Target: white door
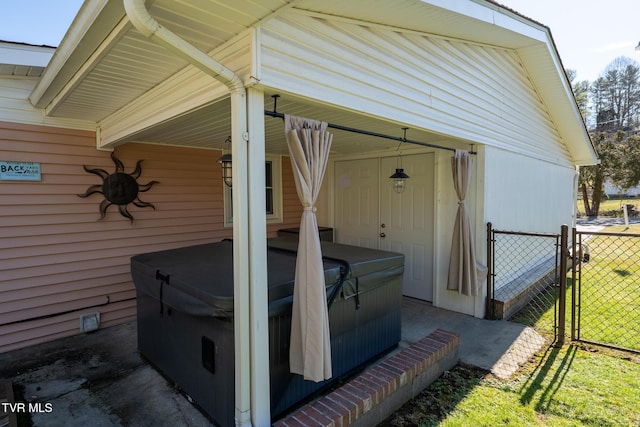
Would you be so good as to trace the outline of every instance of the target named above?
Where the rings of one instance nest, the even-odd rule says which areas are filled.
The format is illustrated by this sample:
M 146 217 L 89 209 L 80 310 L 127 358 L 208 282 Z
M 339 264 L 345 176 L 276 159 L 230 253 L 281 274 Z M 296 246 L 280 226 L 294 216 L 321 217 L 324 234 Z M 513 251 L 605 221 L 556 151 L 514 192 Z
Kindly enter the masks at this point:
M 335 198 L 335 240 L 339 243 L 378 249 L 379 205 L 379 158 L 335 162 L 335 183 L 336 187 Z
M 434 193 L 434 153 L 402 156 L 402 166 L 409 177 L 404 192 L 398 194 L 393 191 L 392 180 L 382 180 L 380 202 L 380 222 L 381 226 L 380 249 L 405 254 L 405 267 L 403 289 L 404 295 L 429 301 L 433 301 Z M 381 163 L 381 178 L 387 177 L 393 174 L 397 165 L 397 158 L 382 158 Z
M 336 198 L 335 203 L 335 234 L 337 242 L 403 253 L 405 257 L 405 267 L 403 293 L 408 296 L 429 301 L 433 300 L 434 157 L 434 153 L 402 156 L 403 168 L 410 177 L 407 181 L 405 192 L 398 194 L 393 191 L 392 182 L 388 177 L 394 173 L 397 161 L 396 157 L 389 158 L 353 160 L 336 162 L 335 167 Z

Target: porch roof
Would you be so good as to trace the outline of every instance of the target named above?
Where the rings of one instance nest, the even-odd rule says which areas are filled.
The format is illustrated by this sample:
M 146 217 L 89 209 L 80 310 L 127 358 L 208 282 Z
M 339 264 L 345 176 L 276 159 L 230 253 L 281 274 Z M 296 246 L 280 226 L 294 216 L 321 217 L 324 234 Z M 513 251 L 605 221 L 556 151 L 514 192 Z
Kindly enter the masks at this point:
M 565 143 L 575 164 L 591 164 L 598 160 L 581 117 L 548 28 L 524 17 L 492 1 L 476 0 L 453 2 L 442 0 L 425 0 L 417 2 L 408 0 L 281 0 L 217 2 L 206 0 L 187 2 L 156 0 L 148 4 L 150 13 L 162 24 L 201 50 L 211 54 L 247 32 L 290 10 L 338 20 L 347 20 L 364 24 L 512 50 L 516 53 L 529 73 L 532 83 L 549 113 L 560 137 Z M 118 112 L 189 67 L 187 63 L 149 40 L 133 28 L 120 1 L 97 0 L 85 2 L 30 97 L 34 106 L 45 109 L 46 115 L 95 121 L 100 129 Z M 149 127 L 129 140 L 194 146 L 223 149 L 230 125 L 228 102 L 219 102 L 190 110 L 177 112 L 171 119 Z M 279 110 L 290 114 L 307 116 L 382 133 L 401 136 L 402 124 L 362 115 L 355 111 L 337 110 L 321 103 L 288 94 L 279 101 Z M 460 144 L 460 139 L 425 129 L 410 129 L 409 138 L 442 145 L 455 146 Z M 363 152 L 362 137 L 340 136 L 340 153 Z M 369 150 L 395 149 L 397 142 L 379 140 L 366 141 Z M 278 120 L 267 118 L 267 141 L 273 133 L 281 139 L 282 127 Z M 285 150 L 283 146 L 271 147 L 270 151 Z M 265 96 L 275 94 L 266 89 Z
M 29 44 L 4 41 L 0 40 L 0 76 L 23 77 L 32 77 L 36 78 L 40 77 L 55 51 L 55 47 L 45 46 L 38 46 Z

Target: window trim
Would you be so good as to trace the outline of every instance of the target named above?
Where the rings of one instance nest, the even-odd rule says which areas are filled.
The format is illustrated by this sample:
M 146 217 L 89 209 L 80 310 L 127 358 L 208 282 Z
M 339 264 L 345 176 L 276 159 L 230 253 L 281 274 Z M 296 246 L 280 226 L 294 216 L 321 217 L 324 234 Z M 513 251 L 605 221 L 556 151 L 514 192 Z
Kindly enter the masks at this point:
M 273 154 L 265 154 L 265 162 L 270 162 L 272 170 L 272 180 L 273 214 L 266 214 L 267 224 L 275 224 L 283 222 L 282 177 L 282 156 Z M 224 214 L 224 227 L 233 227 L 232 204 L 232 189 L 227 186 L 222 182 L 224 188 L 223 192 Z

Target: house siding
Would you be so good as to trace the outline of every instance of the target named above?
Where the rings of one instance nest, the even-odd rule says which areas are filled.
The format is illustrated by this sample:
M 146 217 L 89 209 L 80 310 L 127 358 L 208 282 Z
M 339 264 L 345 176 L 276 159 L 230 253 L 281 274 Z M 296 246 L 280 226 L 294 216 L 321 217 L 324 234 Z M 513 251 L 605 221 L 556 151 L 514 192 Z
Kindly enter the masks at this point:
M 485 160 L 485 175 L 484 179 L 485 191 L 485 219 L 491 221 L 496 229 L 530 232 L 538 232 L 559 233 L 562 224 L 572 225 L 574 221 L 575 201 L 575 181 L 576 171 L 574 167 L 559 165 L 487 146 Z
M 91 130 L 95 128 L 95 123 L 81 120 L 55 118 L 46 116 L 42 110 L 34 109 L 30 102 L 28 101 L 28 97 L 38 81 L 37 79 L 31 78 L 17 78 L 0 76 L 0 121 L 28 124 L 33 124 L 64 127 L 72 127 L 76 129 Z
M 112 173 L 116 170 L 108 152 L 95 150 L 95 132 L 0 122 L 0 160 L 40 162 L 42 178 L 40 182 L 0 181 L 0 352 L 79 333 L 80 314 L 96 311 L 101 312 L 101 328 L 136 319 L 135 291 L 130 274 L 130 257 L 141 253 L 222 240 L 232 237 L 232 229 L 224 226 L 223 188 L 220 167 L 216 160 L 220 155 L 219 151 L 130 143 L 116 148 L 116 155 L 124 164 L 126 173 L 132 173 L 137 161 L 143 159 L 141 176 L 136 180 L 142 185 L 154 180 L 159 182 L 147 192 L 140 193 L 139 198 L 154 205 L 156 210 L 128 205 L 134 221 L 121 216 L 116 206 L 108 207 L 106 217 L 101 221 L 98 206 L 105 196 L 94 194 L 86 198 L 77 197 L 93 185 L 102 183 L 101 177 L 84 171 L 83 165 Z M 283 186 L 283 223 L 268 225 L 268 236 L 275 236 L 280 228 L 298 226 L 302 210 L 296 195 L 290 162 L 285 157 L 282 162 Z
M 486 222 L 491 222 L 494 229 L 523 232 L 559 234 L 563 225 L 573 226 L 575 220 L 576 168 L 564 167 L 506 151 L 489 147 L 486 151 L 485 176 L 485 203 L 484 207 Z M 555 239 L 520 236 L 516 238 L 499 240 L 497 246 L 514 252 L 526 250 L 526 256 L 522 253 L 509 259 L 508 263 L 498 263 L 495 267 L 495 287 L 498 289 L 520 275 L 545 262 L 552 262 L 555 255 Z
M 263 85 L 341 106 L 352 110 L 455 137 L 467 142 L 484 144 L 558 163 L 570 164 L 571 158 L 548 112 L 518 55 L 515 51 L 379 26 L 358 24 L 348 21 L 309 15 L 302 12 L 290 11 L 265 23 L 260 32 L 261 59 L 260 80 Z

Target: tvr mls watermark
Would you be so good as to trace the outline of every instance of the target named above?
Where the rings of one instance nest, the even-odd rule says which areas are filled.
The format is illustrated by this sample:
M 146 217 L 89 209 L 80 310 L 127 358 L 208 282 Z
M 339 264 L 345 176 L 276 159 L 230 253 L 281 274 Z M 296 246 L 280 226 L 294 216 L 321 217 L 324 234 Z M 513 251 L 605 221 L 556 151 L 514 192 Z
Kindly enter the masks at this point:
M 12 403 L 10 402 L 1 402 L 3 412 L 8 413 L 10 412 L 15 413 L 49 413 L 53 412 L 53 404 L 48 402 L 45 403 L 41 402 L 27 402 L 29 403 L 21 402 Z

